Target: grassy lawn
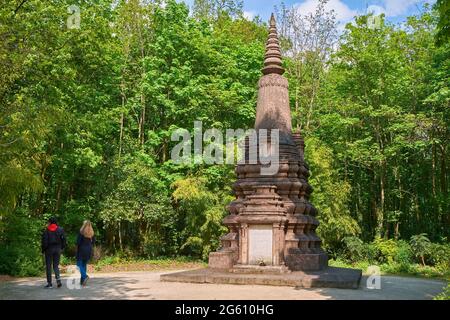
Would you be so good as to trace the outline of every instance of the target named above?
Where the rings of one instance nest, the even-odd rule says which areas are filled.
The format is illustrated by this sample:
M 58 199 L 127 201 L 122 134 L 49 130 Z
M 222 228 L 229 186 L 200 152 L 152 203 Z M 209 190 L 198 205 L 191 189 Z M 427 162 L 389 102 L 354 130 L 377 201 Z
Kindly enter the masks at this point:
M 104 273 L 123 272 L 149 271 L 172 270 L 191 269 L 207 267 L 207 263 L 203 262 L 203 261 L 187 257 L 168 258 L 150 259 L 127 259 L 117 256 L 109 256 L 101 259 L 88 265 L 89 272 L 100 272 Z M 64 259 L 61 268 L 64 273 L 68 266 L 77 264 L 73 259 Z
M 448 270 L 442 271 L 435 267 L 429 266 L 424 266 L 416 264 L 401 265 L 397 263 L 384 263 L 384 264 L 375 265 L 381 268 L 380 269 L 382 275 L 392 275 L 401 276 L 416 277 L 432 279 L 439 279 L 443 280 L 450 281 L 450 274 Z M 354 263 L 349 263 L 339 259 L 334 260 L 330 258 L 329 265 L 333 267 L 351 268 L 360 269 L 362 270 L 364 275 L 369 275 L 367 271 L 369 266 L 375 266 L 367 261 L 361 261 Z

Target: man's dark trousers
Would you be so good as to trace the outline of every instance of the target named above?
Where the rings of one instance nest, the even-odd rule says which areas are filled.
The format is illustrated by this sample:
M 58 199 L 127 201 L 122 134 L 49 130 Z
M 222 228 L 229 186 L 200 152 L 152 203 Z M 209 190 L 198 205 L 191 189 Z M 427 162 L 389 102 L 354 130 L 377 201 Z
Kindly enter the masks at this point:
M 53 266 L 53 272 L 54 270 L 56 280 L 60 280 L 60 276 L 59 265 L 61 253 L 61 249 L 60 245 L 56 245 L 58 246 L 52 246 L 48 247 L 45 251 L 45 257 L 46 269 L 47 281 L 50 285 L 52 282 L 52 264 Z

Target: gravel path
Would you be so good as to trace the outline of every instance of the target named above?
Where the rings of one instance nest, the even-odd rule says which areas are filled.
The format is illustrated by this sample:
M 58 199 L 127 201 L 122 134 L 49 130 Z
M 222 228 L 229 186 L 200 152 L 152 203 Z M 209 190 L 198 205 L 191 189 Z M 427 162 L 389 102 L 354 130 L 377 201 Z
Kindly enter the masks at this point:
M 401 277 L 383 276 L 381 282 L 382 290 L 370 290 L 366 288 L 366 278 L 362 278 L 360 290 L 326 289 L 296 289 L 288 287 L 254 286 L 221 285 L 207 284 L 193 284 L 160 282 L 158 277 L 165 272 L 150 272 L 98 273 L 92 274 L 88 287 L 80 289 L 74 288 L 75 279 L 71 281 L 70 275 L 63 277 L 63 288 L 44 289 L 45 280 L 41 278 L 23 278 L 11 280 L 0 279 L 0 300 L 14 300 L 29 299 L 33 300 L 113 299 L 178 300 L 301 300 L 307 299 L 312 300 L 400 300 L 428 300 L 441 293 L 445 285 L 444 281 Z

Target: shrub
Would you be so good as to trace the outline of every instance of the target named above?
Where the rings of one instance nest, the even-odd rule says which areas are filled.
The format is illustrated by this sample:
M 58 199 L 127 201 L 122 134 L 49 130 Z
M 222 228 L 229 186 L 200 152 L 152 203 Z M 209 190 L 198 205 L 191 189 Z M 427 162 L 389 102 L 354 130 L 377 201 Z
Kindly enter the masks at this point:
M 4 232 L 4 236 L 0 238 L 0 273 L 16 276 L 38 276 L 44 271 L 42 254 L 40 250 L 41 228 L 43 222 L 31 216 L 28 216 L 26 212 L 16 212 L 16 213 L 4 216 L 5 227 Z
M 445 292 L 443 292 L 434 298 L 434 300 L 450 300 L 450 284 L 448 284 L 444 291 Z
M 446 244 L 439 244 L 431 243 L 430 246 L 429 255 L 427 260 L 431 265 L 435 266 L 438 271 L 444 274 L 450 274 L 450 245 Z
M 22 277 L 27 276 L 37 276 L 41 274 L 45 270 L 42 256 L 39 254 L 39 250 L 35 250 L 34 248 L 29 248 L 25 246 L 6 246 L 0 249 L 0 273 L 9 275 Z
M 352 262 L 356 262 L 358 261 L 365 260 L 366 256 L 366 252 L 365 245 L 363 241 L 357 237 L 347 237 L 343 239 L 343 241 L 345 245 L 344 251 L 344 255 L 346 259 Z
M 161 256 L 167 255 L 169 253 L 170 247 L 166 245 L 165 241 L 159 237 L 158 238 L 158 234 L 153 233 L 149 233 L 144 237 L 143 250 L 143 255 L 147 258 L 153 259 L 158 257 Z
M 420 258 L 422 265 L 426 266 L 425 261 L 425 256 L 429 254 L 430 252 L 431 243 L 427 236 L 427 234 L 423 233 L 422 234 L 416 235 L 411 237 L 410 242 L 411 248 L 413 253 L 416 258 Z
M 115 255 L 113 256 L 106 256 L 101 259 L 102 260 L 97 261 L 95 265 L 95 269 L 98 271 L 99 270 L 104 266 L 119 264 L 124 262 L 123 257 L 122 259 L 119 255 Z
M 373 243 L 367 243 L 369 244 L 365 244 L 367 260 L 373 264 L 375 264 L 379 261 L 377 261 L 378 254 L 378 250 L 375 244 Z
M 399 264 L 405 268 L 409 266 L 412 262 L 412 260 L 413 256 L 410 245 L 405 241 L 401 240 L 397 242 L 397 248 L 396 253 L 394 259 L 395 262 Z
M 377 252 L 377 257 L 379 262 L 384 263 L 393 263 L 395 258 L 397 254 L 398 249 L 396 241 L 392 239 L 387 240 L 379 237 L 378 237 L 374 240 L 373 244 Z
M 106 254 L 104 248 L 100 245 L 95 245 L 93 248 L 92 258 L 92 262 L 95 263 L 99 261 L 103 258 L 104 258 Z
M 429 248 L 427 261 L 428 261 L 433 265 L 437 265 L 441 263 L 445 263 L 449 264 L 450 262 L 450 245 L 446 244 L 430 243 Z

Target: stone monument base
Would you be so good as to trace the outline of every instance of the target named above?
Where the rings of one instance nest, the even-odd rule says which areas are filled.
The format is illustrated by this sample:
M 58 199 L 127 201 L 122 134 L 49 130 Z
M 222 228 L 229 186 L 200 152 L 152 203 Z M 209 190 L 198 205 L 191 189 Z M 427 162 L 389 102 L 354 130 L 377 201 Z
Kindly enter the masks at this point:
M 232 273 L 241 274 L 284 274 L 292 272 L 285 266 L 268 266 L 246 265 L 235 265 L 234 267 L 229 270 L 228 271 Z
M 312 271 L 323 270 L 328 267 L 328 256 L 326 253 L 310 254 L 297 254 L 287 254 L 285 258 L 286 264 L 290 270 L 295 271 Z
M 222 250 L 224 251 L 219 251 L 210 253 L 209 258 L 209 265 L 211 268 L 218 269 L 228 269 L 232 268 L 235 263 L 236 257 L 235 258 L 236 253 L 234 251 L 230 250 Z
M 358 289 L 362 275 L 362 270 L 329 267 L 323 270 L 307 272 L 301 271 L 297 271 L 285 273 L 237 273 L 232 270 L 203 269 L 187 271 L 161 275 L 160 280 L 166 282 L 170 282 L 220 284 L 253 285 L 288 286 L 302 288 L 325 287 L 331 288 L 354 289 Z

